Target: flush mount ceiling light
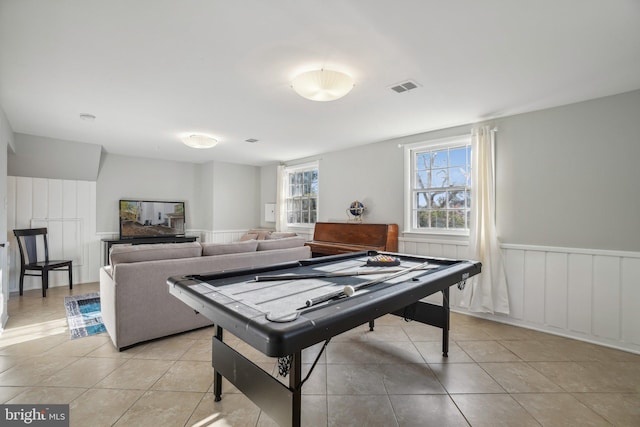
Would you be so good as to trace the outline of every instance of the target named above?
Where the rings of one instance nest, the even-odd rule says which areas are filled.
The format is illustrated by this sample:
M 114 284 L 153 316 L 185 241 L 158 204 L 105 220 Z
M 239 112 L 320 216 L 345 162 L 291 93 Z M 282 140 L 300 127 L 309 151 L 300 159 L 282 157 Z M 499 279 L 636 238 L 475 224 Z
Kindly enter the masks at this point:
M 292 82 L 292 88 L 301 96 L 310 100 L 317 101 L 332 101 L 341 98 L 350 92 L 354 86 L 354 82 L 352 77 L 344 73 L 338 71 L 323 69 L 318 70 L 307 71 L 294 78 Z
M 212 148 L 219 142 L 215 139 L 206 135 L 192 134 L 182 139 L 182 142 L 189 147 L 201 149 Z

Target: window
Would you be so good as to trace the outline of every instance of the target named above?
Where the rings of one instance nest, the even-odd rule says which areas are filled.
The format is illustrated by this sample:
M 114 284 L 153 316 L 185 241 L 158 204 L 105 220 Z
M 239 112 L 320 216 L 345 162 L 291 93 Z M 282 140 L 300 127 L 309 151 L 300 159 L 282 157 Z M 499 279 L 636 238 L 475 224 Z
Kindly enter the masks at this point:
M 309 164 L 292 167 L 287 167 L 285 171 L 285 183 L 286 187 L 285 194 L 287 225 L 314 225 L 317 219 L 319 190 L 318 185 L 319 170 L 317 163 Z
M 440 232 L 456 234 L 465 234 L 469 232 L 471 205 L 471 145 L 470 136 L 452 138 L 413 145 L 405 148 L 406 169 L 408 185 L 407 224 L 411 224 L 410 232 Z

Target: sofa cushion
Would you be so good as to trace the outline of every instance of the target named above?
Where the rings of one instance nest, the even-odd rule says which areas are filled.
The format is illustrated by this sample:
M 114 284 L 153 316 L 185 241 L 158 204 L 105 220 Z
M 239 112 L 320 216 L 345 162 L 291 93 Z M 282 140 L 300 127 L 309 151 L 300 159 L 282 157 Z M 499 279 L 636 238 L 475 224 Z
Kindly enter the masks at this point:
M 254 228 L 250 230 L 248 230 L 241 238 L 240 236 L 240 240 L 250 240 L 248 239 L 262 240 L 267 239 L 269 235 L 274 231 L 272 230 L 271 230 L 263 228 Z
M 258 240 L 248 240 L 244 241 L 229 243 L 202 243 L 202 256 L 210 256 L 228 254 L 248 252 L 252 252 L 256 251 L 258 244 Z
M 290 232 L 273 232 L 268 235 L 264 238 L 267 240 L 275 239 L 279 239 L 291 237 L 296 237 L 297 235 L 296 233 Z
M 246 233 L 240 237 L 240 241 L 257 240 L 258 236 L 258 233 Z
M 199 242 L 189 242 L 185 243 L 148 244 L 132 245 L 114 245 L 110 252 L 110 263 L 114 266 L 121 263 L 129 263 L 159 260 L 199 257 L 202 253 L 202 248 Z
M 256 242 L 258 243 L 257 251 L 262 251 L 278 249 L 285 249 L 303 246 L 306 240 L 303 236 L 298 236 L 294 237 L 289 237 L 278 239 L 272 239 L 260 241 Z

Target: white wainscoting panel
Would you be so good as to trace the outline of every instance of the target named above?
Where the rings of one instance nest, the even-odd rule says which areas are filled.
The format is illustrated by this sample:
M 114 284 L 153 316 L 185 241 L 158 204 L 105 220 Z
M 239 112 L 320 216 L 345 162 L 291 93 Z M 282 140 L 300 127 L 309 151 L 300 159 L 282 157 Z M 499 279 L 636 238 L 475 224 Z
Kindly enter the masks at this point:
M 73 283 L 85 283 L 98 281 L 99 277 L 98 273 L 100 248 L 99 239 L 96 233 L 96 182 L 78 181 L 9 176 L 7 180 L 8 213 L 7 218 L 8 238 L 11 242 L 9 288 L 10 292 L 18 291 L 20 260 L 18 249 L 12 230 L 20 228 L 48 227 L 49 259 L 71 259 L 73 263 Z M 68 286 L 68 277 L 66 272 L 53 272 L 50 277 L 50 287 L 61 286 Z M 39 277 L 25 277 L 24 289 L 41 289 L 41 282 Z
M 83 247 L 82 236 L 84 236 L 83 227 L 83 220 L 80 218 L 32 218 L 30 228 L 39 228 L 44 227 L 48 229 L 49 254 L 49 259 L 71 259 L 73 262 L 73 268 L 82 267 L 85 263 Z
M 524 320 L 536 324 L 544 324 L 545 306 L 545 253 L 536 251 L 527 251 L 525 254 L 524 284 L 523 282 L 524 294 Z
M 567 253 L 546 253 L 545 282 L 545 321 L 551 326 L 563 329 L 567 329 L 567 309 L 568 305 L 567 294 Z
M 508 279 L 508 288 L 510 311 L 510 317 L 519 320 L 523 320 L 525 311 L 524 296 L 524 276 L 525 254 L 525 250 L 511 250 L 504 253 L 504 260 L 505 272 Z
M 593 296 L 591 291 L 593 284 L 592 255 L 584 254 L 569 254 L 568 267 L 568 300 L 572 302 L 568 307 L 568 329 L 571 331 L 584 334 L 589 334 L 591 330 L 591 317 Z
M 621 316 L 622 342 L 640 345 L 640 257 L 635 258 L 622 258 L 621 293 Z
M 480 313 L 471 313 L 459 306 L 459 293 L 455 287 L 451 288 L 451 305 L 454 310 L 476 316 L 600 344 L 633 352 L 640 353 L 640 253 L 633 252 L 502 244 L 503 257 L 507 279 L 511 312 L 509 316 Z M 469 249 L 466 242 L 411 238 L 399 238 L 399 252 L 410 254 L 465 259 Z
M 592 320 L 592 332 L 597 336 L 616 340 L 620 339 L 620 319 L 619 314 L 621 310 L 620 291 L 620 281 L 621 273 L 620 268 L 621 261 L 620 257 L 608 256 L 595 256 L 593 260 L 593 300 L 592 311 L 593 315 Z

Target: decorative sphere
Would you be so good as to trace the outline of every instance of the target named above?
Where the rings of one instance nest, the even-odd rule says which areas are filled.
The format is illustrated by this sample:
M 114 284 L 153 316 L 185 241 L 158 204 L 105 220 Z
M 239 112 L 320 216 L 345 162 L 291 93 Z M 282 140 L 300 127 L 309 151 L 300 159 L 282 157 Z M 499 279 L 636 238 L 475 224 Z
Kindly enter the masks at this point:
M 350 204 L 349 210 L 350 214 L 354 216 L 358 216 L 362 215 L 365 208 L 365 206 L 360 202 L 356 200 Z

